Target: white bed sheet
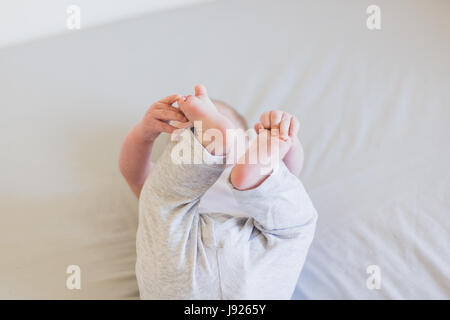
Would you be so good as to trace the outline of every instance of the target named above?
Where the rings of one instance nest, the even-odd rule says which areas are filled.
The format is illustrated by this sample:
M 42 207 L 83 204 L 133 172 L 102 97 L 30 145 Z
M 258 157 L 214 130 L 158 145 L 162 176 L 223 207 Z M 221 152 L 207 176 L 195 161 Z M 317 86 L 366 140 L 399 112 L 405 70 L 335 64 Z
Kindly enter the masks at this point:
M 272 107 L 279 107 L 295 114 L 301 121 L 301 137 L 306 151 L 306 164 L 301 176 L 319 212 L 317 232 L 293 299 L 370 299 L 449 298 L 450 182 L 449 166 L 450 110 L 450 2 L 443 0 L 376 1 L 382 10 L 382 31 L 369 31 L 365 26 L 367 1 L 246 1 L 225 1 L 157 14 L 0 50 L 0 140 L 1 144 L 0 215 L 0 298 L 122 299 L 139 297 L 134 274 L 137 204 L 118 172 L 117 159 L 122 138 L 153 100 L 175 92 L 189 93 L 194 84 L 201 82 L 208 86 L 211 95 L 236 106 L 253 124 L 261 112 Z M 66 266 L 78 264 L 82 271 L 82 290 L 66 290 Z M 370 265 L 379 265 L 383 282 L 380 290 L 368 290 L 366 268 Z

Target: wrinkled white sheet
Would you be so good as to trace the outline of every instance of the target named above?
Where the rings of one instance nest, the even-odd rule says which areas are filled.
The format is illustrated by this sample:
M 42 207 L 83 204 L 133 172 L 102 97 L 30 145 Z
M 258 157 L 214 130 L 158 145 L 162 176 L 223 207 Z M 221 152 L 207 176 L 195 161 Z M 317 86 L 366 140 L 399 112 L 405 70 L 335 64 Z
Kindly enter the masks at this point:
M 450 298 L 449 264 L 450 158 L 449 144 L 450 134 L 450 2 L 417 0 L 377 1 L 382 10 L 382 31 L 369 31 L 365 25 L 367 3 L 363 1 L 225 1 L 157 14 L 0 50 L 0 169 L 0 298 L 138 298 L 134 270 L 137 203 L 118 172 L 117 159 L 122 138 L 155 99 L 173 93 L 189 93 L 197 82 L 205 83 L 213 97 L 226 101 L 238 108 L 253 124 L 262 111 L 274 106 L 292 112 L 301 120 L 301 136 L 306 151 L 306 164 L 301 177 L 319 213 L 316 235 L 293 298 L 323 299 Z M 66 267 L 72 264 L 80 265 L 82 273 L 82 290 L 66 290 Z M 379 265 L 383 282 L 380 290 L 368 290 L 366 268 L 370 265 Z

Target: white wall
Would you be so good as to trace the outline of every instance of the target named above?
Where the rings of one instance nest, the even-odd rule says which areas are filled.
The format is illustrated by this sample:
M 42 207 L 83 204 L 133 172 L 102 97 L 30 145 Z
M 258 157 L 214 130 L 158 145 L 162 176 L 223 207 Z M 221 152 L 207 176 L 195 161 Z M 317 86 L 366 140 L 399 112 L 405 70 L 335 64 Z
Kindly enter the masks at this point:
M 80 7 L 81 11 L 81 27 L 82 29 L 115 21 L 145 14 L 150 12 L 191 5 L 196 3 L 209 2 L 215 0 L 0 0 L 0 47 L 12 45 L 40 38 L 71 31 L 67 29 L 66 22 L 68 15 L 66 11 L 69 5 L 76 5 Z

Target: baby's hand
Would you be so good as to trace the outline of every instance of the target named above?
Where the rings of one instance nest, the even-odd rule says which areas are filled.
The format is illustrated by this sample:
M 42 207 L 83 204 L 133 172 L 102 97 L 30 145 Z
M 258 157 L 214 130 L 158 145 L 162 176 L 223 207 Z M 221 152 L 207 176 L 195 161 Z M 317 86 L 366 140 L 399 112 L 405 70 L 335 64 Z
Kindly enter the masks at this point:
M 154 141 L 158 137 L 161 132 L 171 133 L 179 128 L 170 124 L 169 125 L 169 121 L 186 122 L 188 121 L 182 111 L 172 105 L 182 96 L 175 94 L 162 99 L 150 106 L 140 124 L 145 141 Z
M 295 117 L 288 113 L 280 110 L 271 110 L 263 113 L 260 118 L 260 123 L 255 124 L 254 130 L 259 134 L 259 130 L 264 129 L 271 130 L 273 135 L 278 135 L 279 133 L 279 138 L 286 141 L 293 139 L 297 136 L 299 129 L 299 121 Z

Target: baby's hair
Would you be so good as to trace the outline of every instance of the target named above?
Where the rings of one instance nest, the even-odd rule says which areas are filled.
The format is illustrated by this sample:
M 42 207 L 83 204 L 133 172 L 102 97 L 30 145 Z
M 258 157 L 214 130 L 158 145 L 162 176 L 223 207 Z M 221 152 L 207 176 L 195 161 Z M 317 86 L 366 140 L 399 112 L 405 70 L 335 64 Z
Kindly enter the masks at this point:
M 232 107 L 226 103 L 218 100 L 212 99 L 212 101 L 217 108 L 220 113 L 221 113 L 230 119 L 234 122 L 236 122 L 239 127 L 246 131 L 248 130 L 248 125 L 246 119 L 237 111 Z

